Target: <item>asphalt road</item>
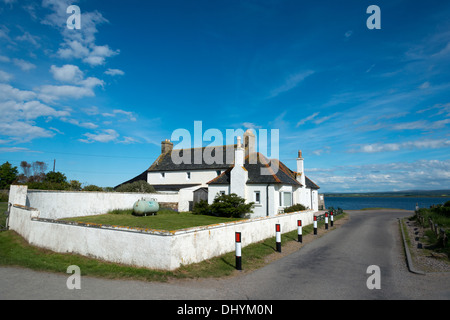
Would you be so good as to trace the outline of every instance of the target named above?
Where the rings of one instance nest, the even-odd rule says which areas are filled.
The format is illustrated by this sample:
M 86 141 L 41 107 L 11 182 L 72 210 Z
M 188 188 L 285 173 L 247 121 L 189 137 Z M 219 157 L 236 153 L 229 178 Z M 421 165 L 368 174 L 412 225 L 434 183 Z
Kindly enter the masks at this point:
M 260 269 L 250 273 L 227 279 L 179 280 L 168 283 L 148 283 L 137 281 L 108 280 L 85 277 L 81 277 L 81 290 L 68 290 L 66 284 L 69 275 L 37 272 L 19 268 L 0 268 L 0 299 L 77 299 L 92 300 L 96 299 L 197 300 L 244 300 L 279 300 L 334 299 L 350 300 L 361 299 L 385 299 L 389 300 L 414 299 L 450 300 L 450 273 L 441 273 L 418 275 L 408 271 L 403 250 L 401 234 L 398 225 L 398 218 L 410 216 L 412 212 L 391 210 L 380 211 L 350 211 L 350 221 L 338 228 L 305 245 L 299 250 Z M 368 289 L 367 280 L 379 275 L 380 288 Z M 368 272 L 368 266 L 378 266 L 379 273 Z

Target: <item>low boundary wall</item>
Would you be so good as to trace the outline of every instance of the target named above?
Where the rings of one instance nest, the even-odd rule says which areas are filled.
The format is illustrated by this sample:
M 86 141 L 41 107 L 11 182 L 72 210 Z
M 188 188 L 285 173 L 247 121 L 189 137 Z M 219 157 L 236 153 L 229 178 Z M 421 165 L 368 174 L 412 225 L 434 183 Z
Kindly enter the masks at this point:
M 121 264 L 165 270 L 173 270 L 183 265 L 195 263 L 235 250 L 235 232 L 242 232 L 242 247 L 275 236 L 275 225 L 280 224 L 283 233 L 297 229 L 297 221 L 301 219 L 304 226 L 311 224 L 313 220 L 314 212 L 310 211 L 282 214 L 274 216 L 258 218 L 174 231 L 135 229 L 121 227 L 87 224 L 81 224 L 58 221 L 52 218 L 49 210 L 44 214 L 40 210 L 18 203 L 13 203 L 14 199 L 10 198 L 11 206 L 8 224 L 10 229 L 15 231 L 27 240 L 30 244 L 62 253 L 73 253 Z M 16 194 L 16 200 L 23 202 L 27 195 L 20 190 Z M 73 203 L 74 211 L 78 213 L 80 203 Z
M 149 199 L 154 198 L 162 205 L 165 203 L 178 203 L 178 194 L 169 194 L 159 193 L 155 194 L 141 193 L 95 192 L 48 191 L 34 190 L 28 190 L 26 194 L 26 203 L 21 203 L 15 202 L 14 204 L 26 205 L 27 207 L 38 208 L 42 218 L 56 219 L 74 217 L 103 214 L 115 209 L 131 209 L 136 201 L 142 198 Z

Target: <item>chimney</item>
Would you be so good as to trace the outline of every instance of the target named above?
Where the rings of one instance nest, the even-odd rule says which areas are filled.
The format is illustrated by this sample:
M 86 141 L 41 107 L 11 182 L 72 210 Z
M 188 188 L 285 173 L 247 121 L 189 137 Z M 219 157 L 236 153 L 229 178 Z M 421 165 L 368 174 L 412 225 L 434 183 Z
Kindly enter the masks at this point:
M 239 135 L 237 138 L 237 147 L 235 150 L 235 166 L 243 166 L 244 164 L 244 160 L 245 156 L 244 149 L 241 143 L 241 138 Z
M 165 139 L 165 141 L 162 141 L 161 144 L 161 154 L 172 151 L 173 147 L 173 143 L 169 141 L 171 140 Z
M 251 164 L 255 164 L 258 162 L 256 161 L 255 144 L 256 138 L 252 130 L 248 129 L 244 134 L 244 139 L 245 157 L 249 156 L 249 163 Z
M 304 186 L 306 186 L 305 180 L 304 165 L 304 159 L 303 159 L 301 150 L 298 151 L 297 166 L 297 175 L 298 173 L 297 180 Z

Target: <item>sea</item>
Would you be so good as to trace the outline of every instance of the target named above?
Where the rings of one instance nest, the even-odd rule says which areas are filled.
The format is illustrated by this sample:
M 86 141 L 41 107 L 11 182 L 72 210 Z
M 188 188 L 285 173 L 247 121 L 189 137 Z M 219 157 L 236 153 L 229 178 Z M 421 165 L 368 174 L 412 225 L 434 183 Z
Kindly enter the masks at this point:
M 325 196 L 325 208 L 333 207 L 334 209 L 340 208 L 344 210 L 358 210 L 366 208 L 390 208 L 410 210 L 415 210 L 416 204 L 418 204 L 419 208 L 428 208 L 433 205 L 444 204 L 445 202 L 450 200 L 450 197 L 378 197 L 339 197 Z

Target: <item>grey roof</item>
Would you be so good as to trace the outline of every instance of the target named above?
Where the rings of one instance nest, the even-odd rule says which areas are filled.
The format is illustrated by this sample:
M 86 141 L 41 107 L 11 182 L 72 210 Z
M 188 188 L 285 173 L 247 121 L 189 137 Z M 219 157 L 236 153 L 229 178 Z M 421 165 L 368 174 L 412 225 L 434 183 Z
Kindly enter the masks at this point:
M 235 145 L 228 145 L 224 146 L 219 146 L 185 149 L 177 149 L 161 154 L 151 166 L 148 170 L 149 172 L 188 170 L 217 169 L 228 169 L 234 162 L 234 151 Z M 179 158 L 184 161 L 178 164 L 173 162 L 172 158 Z M 196 158 L 202 159 L 200 163 L 195 163 Z M 210 162 L 207 158 L 211 158 Z M 182 158 L 185 157 L 186 161 Z M 195 155 L 202 155 L 198 156 Z
M 247 184 L 284 184 L 297 185 L 301 186 L 301 183 L 296 178 L 296 174 L 285 166 L 281 161 L 272 159 L 271 161 L 263 155 L 257 152 L 256 163 L 249 163 L 249 159 L 248 155 L 245 159 L 244 169 L 248 171 L 248 177 Z M 230 184 L 230 174 L 233 166 L 217 177 L 209 182 L 207 184 Z M 264 167 L 270 174 L 261 174 L 261 171 Z M 271 168 L 276 167 L 278 164 L 278 169 L 275 173 Z
M 234 150 L 236 145 L 221 146 L 207 147 L 188 149 L 177 149 L 161 154 L 154 162 L 147 171 L 136 177 L 126 182 L 130 182 L 140 180 L 147 180 L 146 173 L 151 172 L 178 171 L 205 170 L 226 170 L 220 175 L 207 183 L 210 184 L 230 184 L 230 174 L 231 170 L 234 166 Z M 246 157 L 244 167 L 248 173 L 248 177 L 247 184 L 285 184 L 302 186 L 297 179 L 298 173 L 291 170 L 279 160 L 275 159 L 268 159 L 260 153 L 257 153 L 256 163 L 249 163 L 249 156 Z M 278 172 L 266 175 L 261 175 L 261 168 L 273 167 L 278 163 Z M 183 157 L 183 154 L 188 159 L 187 163 L 175 164 L 172 159 L 172 151 L 175 156 Z M 307 188 L 316 189 L 320 189 L 315 183 L 305 176 L 305 183 Z M 195 155 L 196 152 L 201 153 L 201 163 L 194 163 Z M 171 186 L 163 185 L 159 186 L 153 186 L 158 190 L 166 189 Z M 203 155 L 210 155 L 215 161 L 212 163 L 208 163 L 207 158 Z M 186 187 L 186 185 L 173 185 L 173 190 L 178 190 L 182 187 Z

